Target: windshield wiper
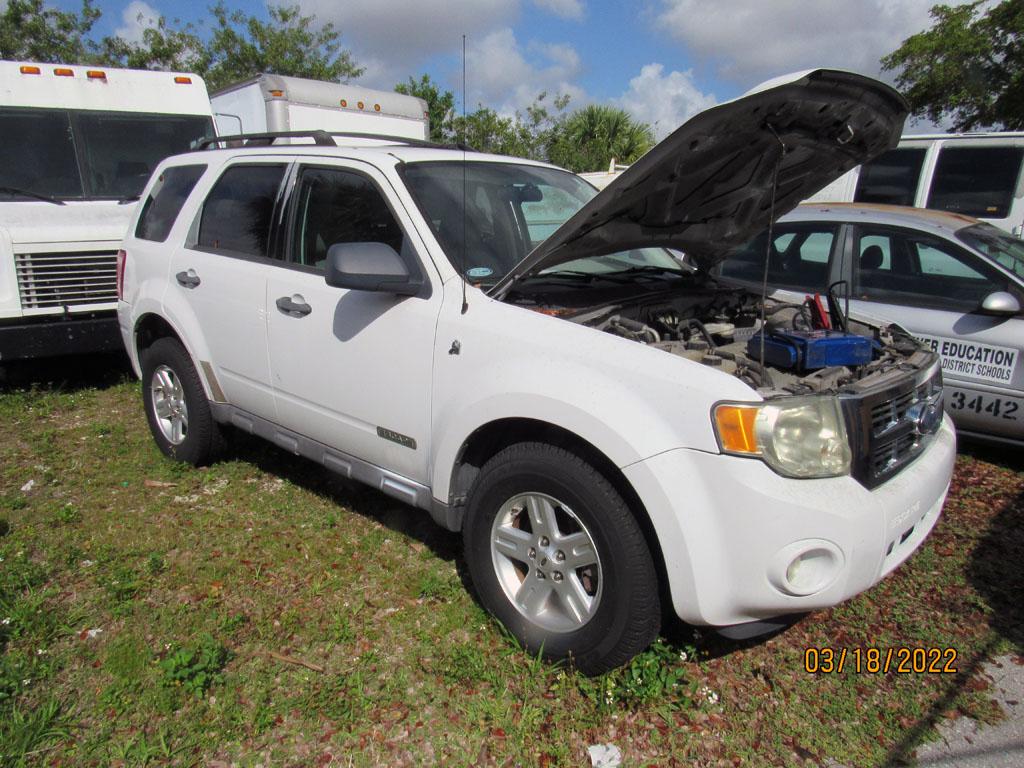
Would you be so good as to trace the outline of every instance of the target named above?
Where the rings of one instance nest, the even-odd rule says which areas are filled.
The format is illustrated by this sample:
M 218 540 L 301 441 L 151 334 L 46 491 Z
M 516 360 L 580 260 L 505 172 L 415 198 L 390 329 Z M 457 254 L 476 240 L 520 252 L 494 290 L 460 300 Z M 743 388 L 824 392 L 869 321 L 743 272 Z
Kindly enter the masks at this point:
M 136 193 L 136 195 L 124 197 L 118 200 L 118 205 L 125 205 L 131 203 L 136 202 L 140 199 L 140 195 Z
M 48 202 L 57 205 L 65 205 L 64 201 L 47 195 L 9 186 L 0 186 L 0 194 L 4 193 L 9 194 L 19 195 Z
M 618 276 L 636 274 L 666 274 L 678 276 L 685 276 L 693 273 L 682 269 L 652 265 L 645 265 L 641 266 L 635 266 L 602 274 Z

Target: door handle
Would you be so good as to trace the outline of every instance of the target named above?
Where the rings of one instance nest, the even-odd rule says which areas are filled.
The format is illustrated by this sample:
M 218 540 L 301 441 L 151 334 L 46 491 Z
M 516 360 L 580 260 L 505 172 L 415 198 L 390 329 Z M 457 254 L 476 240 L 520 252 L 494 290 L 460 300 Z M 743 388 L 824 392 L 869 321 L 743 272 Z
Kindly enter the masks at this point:
M 186 288 L 193 289 L 199 285 L 200 285 L 201 281 L 193 268 L 186 271 L 178 272 L 175 276 L 178 283 Z
M 293 296 L 287 296 L 281 297 L 276 300 L 276 305 L 279 311 L 286 315 L 293 317 L 303 317 L 312 313 L 312 307 L 306 303 L 301 295 L 297 294 Z

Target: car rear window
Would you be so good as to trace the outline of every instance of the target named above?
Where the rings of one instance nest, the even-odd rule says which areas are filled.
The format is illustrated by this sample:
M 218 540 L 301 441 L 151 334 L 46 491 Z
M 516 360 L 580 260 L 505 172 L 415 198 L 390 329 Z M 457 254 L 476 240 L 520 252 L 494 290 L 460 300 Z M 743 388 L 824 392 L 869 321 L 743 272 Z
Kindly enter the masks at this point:
M 199 228 L 198 247 L 215 251 L 223 251 L 250 256 L 267 257 L 269 237 L 273 209 L 285 169 L 283 164 L 234 165 L 226 170 L 214 185 L 204 203 Z
M 167 168 L 160 175 L 147 197 L 134 235 L 141 239 L 162 242 L 166 240 L 185 202 L 195 185 L 206 169 L 207 165 L 187 165 Z
M 889 151 L 873 161 L 862 166 L 858 180 L 854 200 L 858 202 L 913 206 L 926 150 L 922 148 L 903 148 Z
M 1024 147 L 946 147 L 940 152 L 933 179 L 927 207 L 979 217 L 1001 219 L 1008 215 L 1020 173 Z

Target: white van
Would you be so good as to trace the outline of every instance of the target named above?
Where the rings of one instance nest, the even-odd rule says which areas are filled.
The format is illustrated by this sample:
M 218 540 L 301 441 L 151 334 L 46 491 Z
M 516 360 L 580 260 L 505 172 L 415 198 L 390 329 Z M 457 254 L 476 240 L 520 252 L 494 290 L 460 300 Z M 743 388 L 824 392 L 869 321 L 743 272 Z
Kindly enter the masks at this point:
M 853 169 L 814 195 L 807 202 L 848 202 L 877 203 L 921 207 L 960 213 L 987 221 L 1019 237 L 1024 223 L 1024 177 L 1021 172 L 1024 164 L 1024 132 L 997 132 L 993 133 L 948 134 L 904 136 L 897 147 L 871 162 Z
M 366 133 L 424 140 L 429 138 L 428 106 L 422 99 L 393 92 L 374 90 L 357 86 L 280 75 L 263 74 L 223 89 L 210 96 L 219 134 L 225 136 L 274 132 L 293 132 L 315 130 L 332 132 Z
M 116 315 L 117 252 L 140 193 L 156 165 L 167 156 L 187 150 L 193 140 L 212 135 L 214 129 L 208 96 L 203 79 L 191 74 L 0 61 L 0 241 L 0 364 L 19 359 L 120 348 Z

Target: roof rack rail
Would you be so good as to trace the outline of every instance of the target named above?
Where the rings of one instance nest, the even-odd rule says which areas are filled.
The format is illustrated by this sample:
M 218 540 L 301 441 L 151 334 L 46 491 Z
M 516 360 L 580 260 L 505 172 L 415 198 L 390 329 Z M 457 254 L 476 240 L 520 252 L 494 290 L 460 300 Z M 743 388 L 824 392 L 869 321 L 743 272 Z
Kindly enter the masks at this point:
M 278 138 L 312 138 L 316 146 L 339 146 L 335 138 L 349 138 L 368 139 L 410 146 L 441 149 L 455 149 L 467 151 L 476 151 L 471 147 L 461 144 L 445 144 L 407 137 L 369 133 L 347 132 L 335 132 L 320 130 L 271 132 L 207 137 L 192 142 L 192 148 L 198 150 L 217 148 L 219 144 L 227 142 L 238 142 L 244 147 L 272 146 Z

